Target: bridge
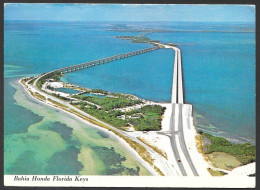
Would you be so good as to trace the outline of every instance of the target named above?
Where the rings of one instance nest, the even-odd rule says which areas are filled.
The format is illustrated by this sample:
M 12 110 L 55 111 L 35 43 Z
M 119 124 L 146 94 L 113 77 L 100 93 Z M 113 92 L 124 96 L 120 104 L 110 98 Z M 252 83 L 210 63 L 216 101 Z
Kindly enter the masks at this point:
M 191 120 L 192 112 L 192 106 L 184 103 L 184 93 L 183 82 L 182 69 L 181 50 L 175 46 L 167 45 L 163 45 L 167 48 L 171 48 L 175 51 L 174 66 L 173 75 L 172 92 L 171 101 L 172 107 L 172 111 L 170 121 L 170 130 L 166 133 L 170 138 L 172 148 L 175 159 L 181 173 L 184 176 L 190 175 L 197 176 L 199 175 L 195 167 L 191 158 L 186 144 L 185 137 L 184 128 L 188 129 L 190 127 L 187 121 Z
M 152 47 L 154 48 L 149 48 L 138 50 L 131 52 L 121 54 L 112 56 L 105 58 L 100 59 L 88 62 L 63 68 L 56 70 L 61 72 L 61 74 L 65 74 L 66 73 L 78 71 L 84 69 L 85 69 L 99 65 L 107 63 L 114 61 L 120 60 L 125 58 L 129 58 L 130 57 L 139 55 L 153 51 L 159 49 L 159 47 Z

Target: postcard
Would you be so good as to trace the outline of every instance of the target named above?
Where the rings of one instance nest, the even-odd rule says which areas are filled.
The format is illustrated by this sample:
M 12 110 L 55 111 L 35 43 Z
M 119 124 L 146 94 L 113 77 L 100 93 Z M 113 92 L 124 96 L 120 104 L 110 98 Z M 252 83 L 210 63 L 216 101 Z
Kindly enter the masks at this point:
M 4 186 L 55 186 L 96 187 L 255 187 L 256 144 L 255 103 L 255 5 L 247 5 L 155 4 L 146 4 L 30 3 L 5 3 L 4 9 Z

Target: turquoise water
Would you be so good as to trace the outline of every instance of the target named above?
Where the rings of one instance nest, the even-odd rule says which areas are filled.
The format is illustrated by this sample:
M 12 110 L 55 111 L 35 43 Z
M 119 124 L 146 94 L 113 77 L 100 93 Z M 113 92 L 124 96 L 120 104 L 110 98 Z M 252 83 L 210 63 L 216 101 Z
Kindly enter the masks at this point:
M 71 94 L 79 93 L 80 91 L 74 89 L 68 88 L 58 88 L 54 90 L 62 92 L 66 93 Z
M 85 96 L 89 96 L 102 98 L 107 96 L 104 95 L 101 95 L 93 94 L 86 93 L 81 95 Z
M 17 79 L 7 79 L 5 78 L 4 84 L 5 88 L 4 93 L 5 100 L 4 113 L 5 113 L 4 118 L 4 124 L 5 128 L 4 131 L 4 135 L 23 133 L 27 131 L 28 126 L 29 126 L 42 120 L 42 117 L 38 115 L 33 113 L 29 110 L 22 107 L 16 104 L 15 100 L 13 99 L 13 95 L 16 91 L 15 88 L 10 85 L 10 83 Z M 23 113 L 23 117 L 19 117 L 17 113 Z M 19 123 L 19 126 L 16 125 Z
M 115 38 L 115 36 L 126 35 L 137 35 L 141 33 L 117 32 L 109 31 L 111 23 L 61 22 L 57 23 L 49 22 L 36 22 L 6 21 L 4 35 L 4 77 L 5 86 L 4 90 L 5 156 L 5 173 L 34 174 L 74 174 L 78 173 L 97 174 L 110 174 L 113 170 L 114 165 L 124 165 L 125 172 L 140 165 L 129 154 L 115 141 L 111 140 L 108 147 L 107 138 L 103 138 L 97 131 L 84 130 L 84 134 L 89 138 L 81 138 L 78 127 L 84 129 L 83 125 L 63 120 L 69 116 L 58 119 L 62 113 L 48 109 L 49 113 L 37 102 L 21 100 L 23 92 L 14 84 L 18 78 L 38 74 L 59 68 L 135 50 L 152 47 L 148 44 L 135 44 L 128 41 Z M 185 101 L 193 105 L 196 126 L 211 133 L 227 137 L 234 141 L 255 143 L 255 39 L 254 26 L 249 24 L 201 23 L 155 23 L 130 23 L 133 27 L 162 28 L 174 30 L 176 32 L 148 34 L 151 39 L 163 42 L 177 43 L 182 51 L 185 91 Z M 174 52 L 167 49 L 161 49 L 152 52 L 95 67 L 66 75 L 65 80 L 89 88 L 102 89 L 114 92 L 130 93 L 146 99 L 162 102 L 170 102 Z M 114 158 L 119 158 L 119 163 L 106 163 L 102 158 L 102 150 Z M 47 145 L 42 148 L 43 143 L 57 141 L 58 147 Z M 91 160 L 97 167 L 101 170 L 94 170 L 86 163 Z M 62 158 L 71 163 L 67 168 L 62 168 L 65 162 L 61 162 Z M 28 171 L 28 165 L 30 160 L 32 170 Z M 140 173 L 148 175 L 144 168 Z M 126 161 L 118 155 L 125 156 Z M 14 98 L 16 92 L 20 95 Z M 92 155 L 85 160 L 86 155 Z
M 104 36 L 102 32 L 104 27 L 90 25 L 58 23 L 14 22 L 5 22 L 4 41 L 4 80 L 5 84 L 4 93 L 4 121 L 5 125 L 4 152 L 4 174 L 62 174 L 66 175 L 71 174 L 94 175 L 151 175 L 140 163 L 133 155 L 128 152 L 126 147 L 122 145 L 112 136 L 91 127 L 80 121 L 75 120 L 75 118 L 58 110 L 46 107 L 40 103 L 29 98 L 17 81 L 21 77 L 34 75 L 68 65 L 75 64 L 85 61 L 86 55 L 89 55 L 89 60 L 96 59 L 104 55 L 108 56 L 112 52 L 102 51 L 95 51 L 91 48 L 100 48 L 97 42 L 102 39 L 104 43 L 109 43 L 114 40 L 114 36 L 109 34 Z M 113 54 L 117 51 L 124 51 L 126 41 L 117 40 L 118 48 L 115 48 Z M 104 155 L 99 151 L 102 150 L 110 158 L 109 161 L 103 159 Z M 133 45 L 128 47 L 127 51 L 131 51 L 137 48 Z M 140 45 L 137 49 L 147 47 L 147 45 Z
M 196 125 L 208 131 L 216 133 L 222 133 L 223 136 L 238 139 L 243 141 L 246 137 L 249 141 L 254 142 L 255 136 L 255 40 L 255 33 L 230 33 L 220 32 L 210 33 L 206 32 L 202 33 L 187 32 L 183 34 L 178 32 L 170 34 L 150 34 L 151 38 L 165 42 L 172 42 L 179 43 L 183 54 L 183 63 L 185 90 L 185 101 L 194 105 L 194 110 L 204 117 L 203 119 L 197 119 Z
M 95 67 L 66 75 L 66 80 L 76 84 L 82 86 L 95 89 L 99 88 L 110 91 L 114 92 L 129 93 L 136 95 L 142 98 L 164 102 L 170 102 L 171 93 L 174 52 L 168 49 L 162 49 L 154 51 L 148 53 L 133 57 L 102 65 L 102 67 Z

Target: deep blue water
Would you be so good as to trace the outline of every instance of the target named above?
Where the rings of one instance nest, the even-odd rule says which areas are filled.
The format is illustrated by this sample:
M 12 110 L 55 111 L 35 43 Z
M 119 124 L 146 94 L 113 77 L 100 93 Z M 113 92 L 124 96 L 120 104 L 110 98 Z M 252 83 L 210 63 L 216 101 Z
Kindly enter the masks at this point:
M 210 132 L 241 141 L 245 138 L 254 144 L 255 138 L 255 36 L 253 24 L 207 23 L 190 23 L 155 22 L 151 23 L 128 23 L 134 28 L 161 28 L 173 30 L 176 32 L 154 33 L 147 36 L 152 39 L 167 43 L 169 42 L 178 44 L 182 51 L 185 91 L 185 101 L 192 104 L 194 108 L 195 120 L 198 127 Z M 120 35 L 140 35 L 140 33 L 132 32 L 115 32 L 109 30 L 112 23 L 59 22 L 61 23 L 43 22 L 5 22 L 5 49 L 4 53 L 5 59 L 5 77 L 12 76 L 37 74 L 62 67 L 89 61 L 144 48 L 153 47 L 148 44 L 138 44 L 115 38 Z M 98 88 L 116 92 L 121 92 L 134 94 L 140 97 L 161 102 L 170 102 L 174 51 L 162 49 L 156 51 L 107 64 L 78 72 L 67 74 L 64 80 L 90 88 Z M 11 100 L 5 99 L 5 105 L 12 104 Z M 15 69 L 9 66 L 21 66 Z M 10 70 L 15 72 L 10 75 Z

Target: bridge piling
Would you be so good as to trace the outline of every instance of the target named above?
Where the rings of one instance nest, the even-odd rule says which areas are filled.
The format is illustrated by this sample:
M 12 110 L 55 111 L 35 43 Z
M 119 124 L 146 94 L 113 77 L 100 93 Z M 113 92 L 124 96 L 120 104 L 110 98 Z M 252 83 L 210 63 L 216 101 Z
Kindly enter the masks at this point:
M 155 48 L 149 48 L 126 53 L 113 56 L 110 57 L 97 60 L 76 65 L 63 68 L 56 70 L 61 72 L 61 74 L 78 71 L 86 68 L 95 67 L 93 66 L 104 64 L 109 62 L 116 61 L 121 59 L 128 58 L 133 56 L 138 55 L 149 52 L 155 50 L 160 49 L 157 47 Z

